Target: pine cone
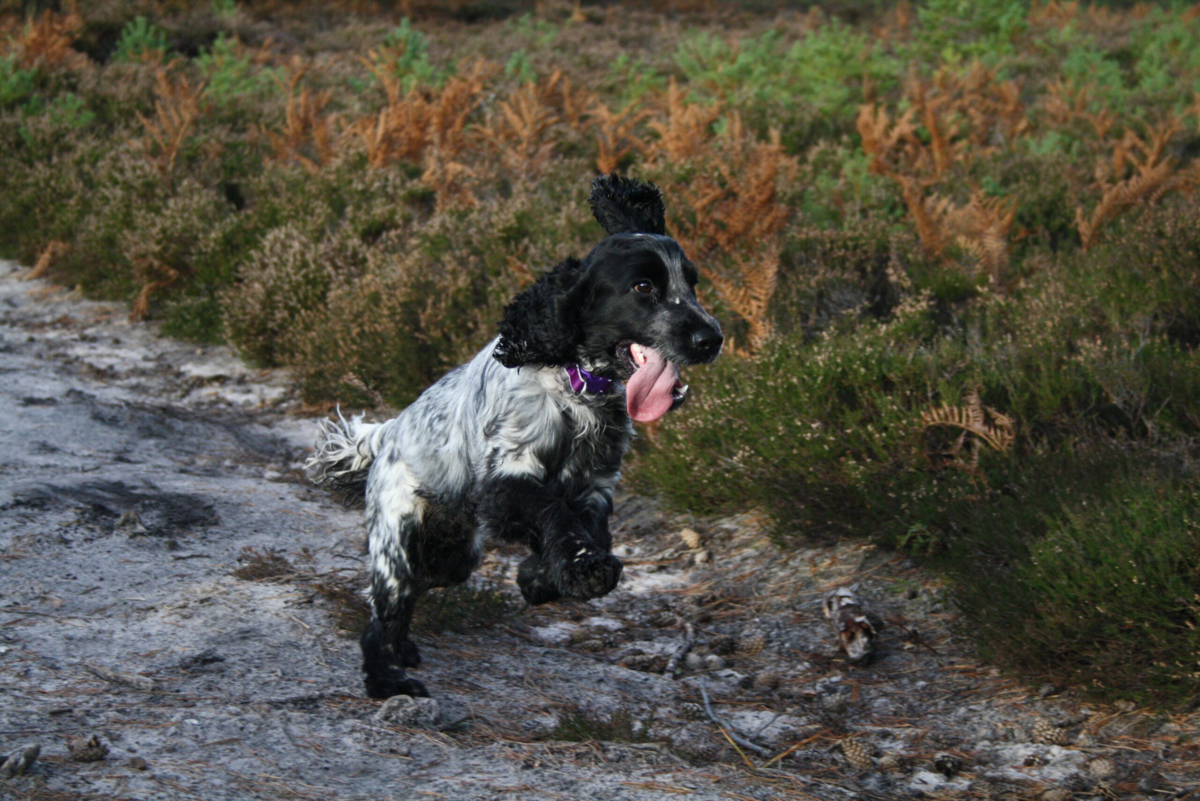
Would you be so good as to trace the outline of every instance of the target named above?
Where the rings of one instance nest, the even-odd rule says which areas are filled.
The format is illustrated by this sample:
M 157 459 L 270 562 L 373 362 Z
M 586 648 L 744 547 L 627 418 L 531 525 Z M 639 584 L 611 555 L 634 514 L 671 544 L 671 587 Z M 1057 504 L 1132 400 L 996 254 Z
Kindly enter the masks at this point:
M 761 634 L 756 634 L 748 637 L 745 637 L 738 642 L 737 650 L 739 655 L 747 657 L 753 657 L 761 653 L 766 644 L 766 638 Z
M 697 532 L 690 528 L 685 528 L 678 533 L 680 537 L 688 548 L 694 551 L 700 549 L 702 545 L 702 538 Z
M 727 635 L 717 635 L 712 637 L 708 641 L 708 646 L 711 651 L 717 655 L 726 656 L 733 654 L 737 650 L 738 644 L 737 638 Z
M 677 616 L 669 610 L 663 609 L 652 614 L 647 620 L 647 624 L 652 627 L 659 628 L 666 628 L 675 625 L 677 620 Z
M 963 766 L 962 760 L 952 754 L 943 753 L 936 756 L 932 764 L 936 770 L 948 778 L 952 778 L 962 770 Z
M 702 705 L 694 703 L 683 703 L 680 708 L 680 713 L 683 718 L 690 720 L 702 720 L 706 718 L 706 714 Z
M 602 651 L 608 647 L 603 640 L 596 638 L 588 638 L 577 643 L 577 647 L 582 651 L 594 653 Z
M 773 691 L 779 687 L 781 681 L 780 677 L 777 673 L 770 671 L 765 671 L 755 675 L 753 681 L 753 688 L 758 691 L 763 692 Z
M 1087 768 L 1089 773 L 1094 777 L 1101 780 L 1108 779 L 1115 775 L 1116 771 L 1116 765 L 1112 760 L 1105 758 L 1097 758 L 1088 763 Z
M 93 735 L 89 738 L 76 738 L 68 741 L 68 750 L 72 759 L 79 762 L 93 762 L 103 760 L 107 755 L 109 750 L 107 745 L 103 743 L 97 735 Z
M 659 673 L 666 667 L 667 661 L 667 657 L 659 655 L 641 653 L 643 654 L 631 654 L 621 659 L 618 664 L 628 669 L 644 672 Z
M 870 750 L 856 739 L 841 740 L 840 747 L 848 763 L 856 770 L 869 770 L 874 766 Z
M 1033 741 L 1045 744 L 1056 745 L 1065 745 L 1068 741 L 1068 736 L 1066 730 L 1055 726 L 1048 721 L 1039 718 L 1034 723 L 1032 727 L 1032 737 Z

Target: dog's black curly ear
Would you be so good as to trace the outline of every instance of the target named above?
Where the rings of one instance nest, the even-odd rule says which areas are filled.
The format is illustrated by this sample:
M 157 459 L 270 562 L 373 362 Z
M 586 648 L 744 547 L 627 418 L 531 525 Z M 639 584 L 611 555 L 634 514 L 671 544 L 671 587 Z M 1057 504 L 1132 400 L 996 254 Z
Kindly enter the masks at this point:
M 660 190 L 652 183 L 634 179 L 624 179 L 611 174 L 598 177 L 592 183 L 589 203 L 596 219 L 609 235 L 640 232 L 665 235 L 664 206 Z
M 581 279 L 584 273 L 584 264 L 577 259 L 568 259 L 538 278 L 534 284 L 514 298 L 504 310 L 504 316 L 499 328 L 500 338 L 492 354 L 503 365 L 510 368 L 525 365 L 565 365 L 576 361 L 576 349 L 583 335 L 578 322 L 582 293 Z

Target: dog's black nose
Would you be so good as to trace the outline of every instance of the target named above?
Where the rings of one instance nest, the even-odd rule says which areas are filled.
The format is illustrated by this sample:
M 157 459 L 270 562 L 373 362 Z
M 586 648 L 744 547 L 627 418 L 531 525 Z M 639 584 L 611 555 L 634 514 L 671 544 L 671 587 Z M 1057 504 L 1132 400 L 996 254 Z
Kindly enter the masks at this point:
M 722 346 L 723 340 L 722 334 L 718 331 L 711 328 L 706 327 L 696 330 L 691 337 L 692 348 L 705 359 L 716 354 Z

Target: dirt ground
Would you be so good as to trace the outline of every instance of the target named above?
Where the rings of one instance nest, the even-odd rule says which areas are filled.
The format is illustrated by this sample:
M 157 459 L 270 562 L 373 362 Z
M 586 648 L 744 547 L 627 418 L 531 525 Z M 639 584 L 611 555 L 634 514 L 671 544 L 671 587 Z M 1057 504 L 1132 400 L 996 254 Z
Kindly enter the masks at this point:
M 648 499 L 625 494 L 615 517 L 616 552 L 626 560 L 626 577 L 610 597 L 587 603 L 524 608 L 512 581 L 519 552 L 495 549 L 467 591 L 438 600 L 417 638 L 426 663 L 416 671 L 435 701 L 364 699 L 354 638 L 364 543 L 360 516 L 304 484 L 298 469 L 314 427 L 283 375 L 249 369 L 227 350 L 160 340 L 152 326 L 128 323 L 120 307 L 81 300 L 74 292 L 20 279 L 21 268 L 0 261 L 0 758 L 36 744 L 40 756 L 27 770 L 0 780 L 0 799 L 419 799 L 632 799 L 1129 798 L 1200 797 L 1199 719 L 1086 703 L 1069 687 L 1023 687 L 973 659 L 935 582 L 905 558 L 857 543 L 779 551 L 751 518 L 696 520 L 665 515 Z M 831 589 L 850 586 L 884 625 L 872 664 L 853 667 L 839 651 L 821 604 Z M 691 639 L 695 643 L 675 672 L 667 662 Z

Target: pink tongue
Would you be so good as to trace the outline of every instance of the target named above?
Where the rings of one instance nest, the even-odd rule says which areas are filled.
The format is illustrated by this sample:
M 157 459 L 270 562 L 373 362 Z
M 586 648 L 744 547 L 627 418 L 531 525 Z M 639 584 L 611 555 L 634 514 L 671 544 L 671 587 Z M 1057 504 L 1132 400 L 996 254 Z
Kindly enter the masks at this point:
M 643 347 L 642 352 L 646 357 L 646 362 L 640 366 L 626 383 L 627 409 L 631 418 L 639 422 L 648 422 L 656 420 L 670 410 L 673 404 L 673 392 L 678 376 L 677 367 L 666 361 L 653 348 Z

